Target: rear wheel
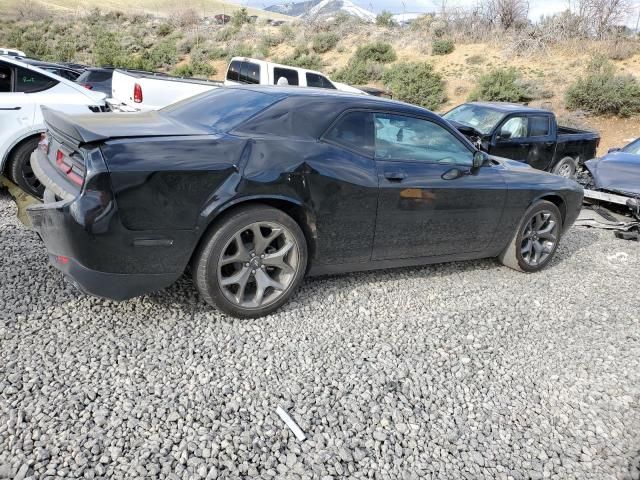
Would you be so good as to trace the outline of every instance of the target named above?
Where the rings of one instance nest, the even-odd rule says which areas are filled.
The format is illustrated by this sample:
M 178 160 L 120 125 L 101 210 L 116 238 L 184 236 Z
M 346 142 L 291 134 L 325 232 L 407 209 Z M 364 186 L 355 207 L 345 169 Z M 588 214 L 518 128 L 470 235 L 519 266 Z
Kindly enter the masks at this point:
M 287 302 L 303 279 L 307 263 L 307 246 L 303 232 L 293 219 L 280 210 L 265 206 L 251 206 L 235 211 L 214 228 L 203 241 L 193 261 L 194 282 L 204 299 L 224 312 L 236 317 L 247 318 L 261 317 L 274 311 Z
M 22 189 L 29 194 L 37 198 L 42 199 L 44 191 L 44 185 L 40 182 L 31 168 L 30 159 L 31 154 L 38 147 L 38 137 L 27 140 L 20 145 L 11 153 L 6 170 L 8 177 Z
M 574 178 L 576 171 L 576 162 L 573 158 L 569 157 L 565 157 L 558 162 L 552 169 L 552 173 L 562 176 L 566 178 Z
M 548 201 L 539 201 L 533 205 L 526 211 L 518 230 L 508 246 L 499 256 L 500 262 L 509 267 L 524 272 L 535 272 L 545 267 L 551 260 L 557 248 L 560 237 L 562 222 L 561 214 L 556 205 Z

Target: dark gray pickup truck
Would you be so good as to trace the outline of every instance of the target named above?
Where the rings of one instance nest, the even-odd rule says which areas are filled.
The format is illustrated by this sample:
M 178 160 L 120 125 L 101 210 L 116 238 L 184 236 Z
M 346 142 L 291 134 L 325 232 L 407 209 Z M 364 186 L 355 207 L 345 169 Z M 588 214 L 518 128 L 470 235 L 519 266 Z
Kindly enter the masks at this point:
M 555 115 L 549 111 L 516 104 L 497 102 L 474 102 L 459 105 L 442 116 L 483 150 L 493 155 L 524 162 L 535 168 L 572 178 L 578 165 L 595 157 L 600 138 L 597 133 L 570 128 L 557 125 Z

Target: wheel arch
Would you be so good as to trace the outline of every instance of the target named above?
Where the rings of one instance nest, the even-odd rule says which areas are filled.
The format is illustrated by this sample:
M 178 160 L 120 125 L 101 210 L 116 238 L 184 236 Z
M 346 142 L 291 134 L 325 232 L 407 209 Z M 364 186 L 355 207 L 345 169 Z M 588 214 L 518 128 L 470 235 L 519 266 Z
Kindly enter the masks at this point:
M 40 136 L 46 130 L 43 128 L 35 130 L 31 130 L 23 134 L 12 142 L 5 153 L 0 162 L 0 174 L 6 174 L 6 169 L 9 162 L 8 161 L 11 156 L 15 150 L 25 143 L 31 140 Z
M 552 193 L 543 195 L 536 199 L 536 202 L 540 200 L 545 200 L 550 202 L 554 204 L 559 210 L 561 214 L 562 219 L 563 226 L 566 220 L 567 212 L 566 208 L 566 204 L 563 198 L 558 194 L 555 193 L 551 194 Z
M 190 266 L 201 245 L 203 240 L 209 232 L 239 209 L 254 205 L 266 205 L 280 210 L 289 215 L 301 228 L 307 242 L 308 256 L 310 264 L 315 255 L 316 247 L 316 228 L 315 217 L 310 210 L 303 205 L 300 201 L 289 197 L 279 196 L 253 196 L 249 197 L 242 197 L 226 204 L 217 210 L 215 214 L 209 217 L 195 244 L 189 262 Z

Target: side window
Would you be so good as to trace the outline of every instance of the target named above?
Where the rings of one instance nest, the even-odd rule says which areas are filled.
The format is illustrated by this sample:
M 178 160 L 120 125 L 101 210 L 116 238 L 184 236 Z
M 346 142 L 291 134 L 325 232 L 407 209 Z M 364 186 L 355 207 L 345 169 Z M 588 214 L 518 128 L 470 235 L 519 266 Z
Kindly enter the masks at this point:
M 335 86 L 326 78 L 324 76 L 312 73 L 306 73 L 306 79 L 308 87 L 325 88 L 330 89 L 335 89 Z
M 375 114 L 375 155 L 377 159 L 401 160 L 443 164 L 450 164 L 472 166 L 473 153 L 456 137 L 442 126 L 427 120 L 390 114 Z
M 239 77 L 241 66 L 241 62 L 235 60 L 234 59 L 229 66 L 226 79 L 230 81 L 239 81 Z
M 33 93 L 43 91 L 55 86 L 58 82 L 53 79 L 31 70 L 26 69 L 18 66 L 16 69 L 17 74 L 16 83 L 16 92 Z
M 277 67 L 274 67 L 274 84 L 278 85 L 282 85 L 283 81 L 280 80 L 283 78 L 287 81 L 286 85 L 292 85 L 296 86 L 299 85 L 299 81 L 298 72 L 295 70 Z
M 255 64 L 251 62 L 244 62 L 242 66 L 241 75 L 242 79 L 240 80 L 245 82 L 243 83 L 254 84 L 260 84 L 260 65 Z
M 532 137 L 546 136 L 549 135 L 550 129 L 550 116 L 530 116 L 529 119 L 529 136 Z
M 11 92 L 11 69 L 8 65 L 0 64 L 0 93 L 4 93 Z
M 503 140 L 524 138 L 527 137 L 528 125 L 527 117 L 520 117 L 516 116 L 509 119 L 502 125 L 498 134 L 499 138 Z
M 373 154 L 373 114 L 369 112 L 357 111 L 350 112 L 341 117 L 338 121 L 325 136 L 324 138 L 330 141 L 347 147 L 353 149 L 363 151 L 368 154 Z

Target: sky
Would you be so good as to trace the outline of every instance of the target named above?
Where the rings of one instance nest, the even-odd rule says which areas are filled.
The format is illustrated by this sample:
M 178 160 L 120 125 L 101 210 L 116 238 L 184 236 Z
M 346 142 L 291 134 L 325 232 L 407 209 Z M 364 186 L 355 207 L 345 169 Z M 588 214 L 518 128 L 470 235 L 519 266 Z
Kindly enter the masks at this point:
M 393 13 L 431 12 L 440 10 L 441 6 L 442 0 L 405 0 L 403 5 L 403 0 L 350 0 L 360 7 L 379 13 L 383 10 L 391 11 Z M 529 18 L 535 22 L 543 15 L 550 15 L 567 9 L 569 5 L 569 0 L 529 0 Z M 241 4 L 262 8 L 270 5 L 282 3 L 289 3 L 276 0 L 243 0 Z M 447 7 L 469 7 L 477 3 L 477 0 L 446 0 Z M 635 16 L 633 13 L 628 21 L 628 25 L 635 24 L 635 18 L 640 11 L 640 0 L 631 0 L 634 5 Z

